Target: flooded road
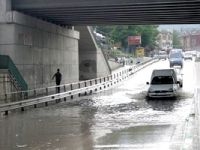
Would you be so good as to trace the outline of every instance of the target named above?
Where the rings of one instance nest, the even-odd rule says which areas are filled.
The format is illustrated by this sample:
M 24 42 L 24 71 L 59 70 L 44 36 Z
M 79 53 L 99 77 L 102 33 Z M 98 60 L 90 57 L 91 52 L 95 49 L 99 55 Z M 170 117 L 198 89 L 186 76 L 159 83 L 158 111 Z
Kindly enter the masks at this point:
M 68 103 L 63 102 L 52 106 L 33 109 L 23 112 L 16 112 L 6 116 L 1 116 L 0 121 L 0 150 L 13 150 L 17 149 L 24 150 L 162 150 L 178 150 L 183 146 L 184 138 L 184 131 L 186 124 L 186 120 L 190 113 L 193 102 L 193 94 L 195 85 L 194 76 L 194 62 L 190 61 L 184 62 L 184 67 L 182 71 L 183 75 L 183 87 L 179 92 L 177 99 L 173 100 L 169 99 L 161 100 L 147 100 L 146 95 L 147 87 L 146 82 L 150 80 L 151 73 L 153 69 L 169 68 L 169 64 L 168 61 L 160 61 L 152 65 L 135 74 L 131 79 L 125 81 L 115 88 L 99 93 L 94 94 L 92 97 L 86 97 L 81 100 Z

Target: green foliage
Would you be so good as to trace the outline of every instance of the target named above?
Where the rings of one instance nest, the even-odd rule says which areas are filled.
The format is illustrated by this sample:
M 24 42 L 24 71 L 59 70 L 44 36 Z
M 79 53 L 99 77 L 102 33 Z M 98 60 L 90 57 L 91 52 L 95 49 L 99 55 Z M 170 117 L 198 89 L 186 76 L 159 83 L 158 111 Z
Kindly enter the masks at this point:
M 118 43 L 120 42 L 124 48 L 128 47 L 128 36 L 142 35 L 141 36 L 142 42 L 141 46 L 146 47 L 154 48 L 157 34 L 158 34 L 157 26 L 153 25 L 123 25 L 119 26 L 97 26 L 96 28 L 97 32 L 99 32 L 106 36 L 110 36 L 109 37 L 114 43 Z

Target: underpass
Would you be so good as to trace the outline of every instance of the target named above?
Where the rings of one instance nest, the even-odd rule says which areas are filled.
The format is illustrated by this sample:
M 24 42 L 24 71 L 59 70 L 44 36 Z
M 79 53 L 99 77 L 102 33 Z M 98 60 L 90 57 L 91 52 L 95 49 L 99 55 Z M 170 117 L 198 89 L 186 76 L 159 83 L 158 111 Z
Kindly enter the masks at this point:
M 160 61 L 134 74 L 131 78 L 123 82 L 111 89 L 85 97 L 80 100 L 74 99 L 70 101 L 61 103 L 47 107 L 32 109 L 23 112 L 17 111 L 8 116 L 1 116 L 0 123 L 0 131 L 1 135 L 0 145 L 0 149 L 8 150 L 13 149 L 29 149 L 34 150 L 43 149 L 49 149 L 90 150 L 94 149 L 98 150 L 107 149 L 120 149 L 124 150 L 131 149 L 142 150 L 146 149 L 150 150 L 153 149 L 172 150 L 185 149 L 189 150 L 192 146 L 192 140 L 188 134 L 188 128 L 191 135 L 193 128 L 189 126 L 188 117 L 191 115 L 193 106 L 193 99 L 195 84 L 194 80 L 195 76 L 194 72 L 196 72 L 193 61 L 185 61 L 184 66 L 182 71 L 183 75 L 183 87 L 179 92 L 177 99 L 173 100 L 169 99 L 161 100 L 147 100 L 146 95 L 147 87 L 146 82 L 150 80 L 151 73 L 153 69 L 169 68 L 169 62 L 168 61 Z

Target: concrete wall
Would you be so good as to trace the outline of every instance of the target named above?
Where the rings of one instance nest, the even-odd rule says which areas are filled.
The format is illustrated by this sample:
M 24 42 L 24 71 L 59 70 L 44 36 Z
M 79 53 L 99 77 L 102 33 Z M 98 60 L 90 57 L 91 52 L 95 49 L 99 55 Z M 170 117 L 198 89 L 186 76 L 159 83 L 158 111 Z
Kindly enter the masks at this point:
M 91 79 L 108 75 L 110 74 L 110 70 L 108 64 L 105 59 L 105 58 L 101 50 L 97 45 L 92 34 L 87 26 L 76 26 L 75 29 L 80 32 L 79 51 L 79 60 L 80 80 Z
M 27 83 L 28 83 L 29 89 L 42 87 L 46 86 L 55 85 L 55 82 L 51 80 L 52 76 L 56 71 L 58 67 L 60 70 L 63 75 L 63 79 L 61 84 L 77 81 L 79 80 L 79 65 L 78 48 L 79 32 L 72 30 L 49 23 L 14 11 L 9 11 L 4 17 L 0 18 L 0 55 L 9 55 L 14 62 Z M 0 0 L 0 3 L 4 2 L 7 0 Z
M 9 20 L 10 19 L 9 14 L 10 16 L 9 12 L 11 9 L 11 0 L 0 0 L 0 23 L 3 22 L 5 22 Z

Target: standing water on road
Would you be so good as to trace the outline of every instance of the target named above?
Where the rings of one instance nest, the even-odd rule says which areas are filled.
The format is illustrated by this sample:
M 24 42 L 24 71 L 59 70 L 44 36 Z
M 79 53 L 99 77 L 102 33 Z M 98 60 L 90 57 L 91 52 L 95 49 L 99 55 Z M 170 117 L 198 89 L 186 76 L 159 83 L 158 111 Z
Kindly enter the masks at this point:
M 183 89 L 181 89 L 177 98 L 173 100 L 169 99 L 161 100 L 146 100 L 146 93 L 147 87 L 146 82 L 150 80 L 151 73 L 153 69 L 159 69 L 164 67 L 168 68 L 169 66 L 168 61 L 160 61 L 134 74 L 132 78 L 122 83 L 118 86 L 112 89 L 99 93 L 78 101 L 73 101 L 69 103 L 62 103 L 44 108 L 31 109 L 29 111 L 13 113 L 8 116 L 2 116 L 0 119 L 0 149 L 5 150 L 23 149 L 28 150 L 112 150 L 178 150 L 183 144 L 185 121 L 190 113 L 193 100 L 193 95 L 194 83 L 189 79 L 193 78 L 193 62 L 185 62 L 183 70 Z

